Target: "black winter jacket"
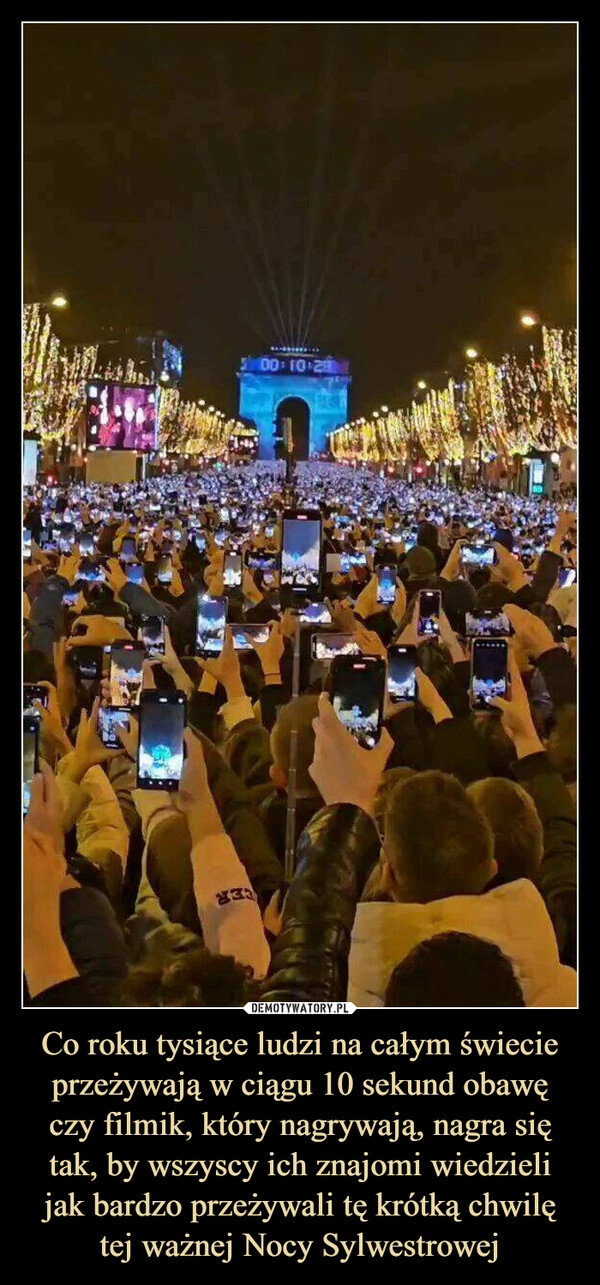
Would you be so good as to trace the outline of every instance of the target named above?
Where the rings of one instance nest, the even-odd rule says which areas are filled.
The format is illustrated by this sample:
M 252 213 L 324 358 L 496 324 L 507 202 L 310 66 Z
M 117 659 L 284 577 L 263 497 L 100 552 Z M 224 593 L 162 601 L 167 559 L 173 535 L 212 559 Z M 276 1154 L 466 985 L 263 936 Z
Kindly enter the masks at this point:
M 263 985 L 261 999 L 270 1000 L 343 1001 L 347 998 L 349 952 L 356 907 L 368 876 L 379 855 L 380 841 L 373 819 L 354 804 L 340 804 L 327 807 L 318 812 L 302 833 L 297 848 L 298 865 L 286 899 L 282 929 L 274 946 L 270 976 Z

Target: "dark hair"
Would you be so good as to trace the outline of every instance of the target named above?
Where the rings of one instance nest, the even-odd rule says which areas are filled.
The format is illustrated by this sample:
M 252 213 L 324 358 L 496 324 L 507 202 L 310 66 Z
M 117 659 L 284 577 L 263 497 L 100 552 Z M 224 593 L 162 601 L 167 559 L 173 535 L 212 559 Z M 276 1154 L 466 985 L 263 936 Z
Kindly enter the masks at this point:
M 495 944 L 472 935 L 458 932 L 450 932 L 436 935 L 416 946 L 393 971 L 388 982 L 385 1002 L 388 1007 L 525 1007 L 525 1000 L 510 961 Z
M 428 521 L 421 521 L 418 526 L 417 544 L 429 549 L 433 553 L 437 552 L 439 548 L 439 534 L 437 525 Z
M 406 901 L 427 902 L 455 895 L 476 894 L 482 891 L 491 876 L 490 864 L 493 852 L 493 835 L 487 822 L 456 778 L 440 771 L 426 771 L 404 781 L 391 792 L 386 812 L 384 850 Z
M 203 945 L 175 955 L 162 944 L 158 949 L 150 950 L 148 958 L 142 963 L 132 966 L 118 993 L 117 1002 L 119 1006 L 142 1007 L 242 1007 L 247 1000 L 250 972 L 231 956 L 213 955 Z
M 56 673 L 54 664 L 41 650 L 34 649 L 23 652 L 23 682 L 27 684 L 37 684 L 41 682 L 49 682 L 56 686 Z
M 477 599 L 478 608 L 483 610 L 488 609 L 498 611 L 502 609 L 506 604 L 514 601 L 514 595 L 510 589 L 502 583 L 491 581 L 478 590 Z
M 494 835 L 494 855 L 499 868 L 494 880 L 495 885 L 503 884 L 521 878 L 535 880 L 543 857 L 544 849 L 543 827 L 532 798 L 518 783 L 497 777 L 489 777 L 474 782 L 468 786 L 468 793 L 487 820 Z

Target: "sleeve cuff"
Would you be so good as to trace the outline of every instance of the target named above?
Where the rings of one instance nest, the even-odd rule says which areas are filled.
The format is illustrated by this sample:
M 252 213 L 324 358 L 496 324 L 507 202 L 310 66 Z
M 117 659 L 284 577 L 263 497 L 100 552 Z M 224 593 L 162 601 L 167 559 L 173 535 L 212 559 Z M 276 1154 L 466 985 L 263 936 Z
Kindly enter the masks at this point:
M 248 697 L 244 696 L 227 702 L 221 706 L 220 712 L 224 720 L 227 731 L 230 731 L 241 722 L 245 722 L 249 720 L 255 721 L 255 718 L 252 703 Z

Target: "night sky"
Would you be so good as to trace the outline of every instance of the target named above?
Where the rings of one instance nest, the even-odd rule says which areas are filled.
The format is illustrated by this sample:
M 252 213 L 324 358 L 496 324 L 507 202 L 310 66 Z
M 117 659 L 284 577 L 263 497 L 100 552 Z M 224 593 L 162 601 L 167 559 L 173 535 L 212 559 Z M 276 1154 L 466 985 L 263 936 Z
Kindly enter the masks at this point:
M 97 339 L 101 326 L 159 328 L 185 347 L 185 390 L 235 414 L 238 358 L 306 332 L 306 341 L 353 361 L 353 414 L 406 403 L 417 378 L 459 368 L 461 348 L 472 341 L 493 358 L 522 341 L 515 319 L 521 307 L 536 309 L 549 325 L 574 325 L 576 290 L 576 28 L 574 24 L 179 25 L 37 24 L 25 28 L 25 300 L 64 290 L 72 305 L 59 327 L 66 339 Z

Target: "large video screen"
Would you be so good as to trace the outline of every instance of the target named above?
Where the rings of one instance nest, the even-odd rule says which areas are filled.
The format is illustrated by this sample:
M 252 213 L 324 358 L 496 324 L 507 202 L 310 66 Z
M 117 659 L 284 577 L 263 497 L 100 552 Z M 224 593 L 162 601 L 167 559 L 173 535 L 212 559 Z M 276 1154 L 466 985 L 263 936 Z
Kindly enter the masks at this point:
M 157 398 L 155 386 L 131 386 L 105 381 L 91 381 L 86 385 L 87 401 L 87 446 L 108 450 L 131 450 L 150 452 L 156 450 L 157 426 Z

